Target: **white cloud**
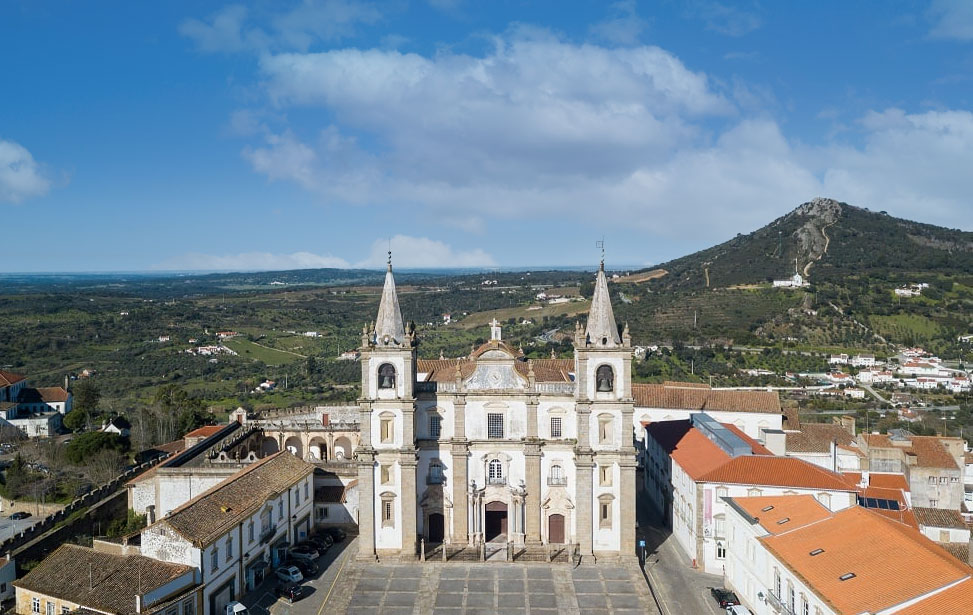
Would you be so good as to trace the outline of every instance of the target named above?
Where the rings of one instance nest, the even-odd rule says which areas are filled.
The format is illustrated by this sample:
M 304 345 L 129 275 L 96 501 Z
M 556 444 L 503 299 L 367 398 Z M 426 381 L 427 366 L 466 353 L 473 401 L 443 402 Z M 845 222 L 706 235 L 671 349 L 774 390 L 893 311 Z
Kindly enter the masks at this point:
M 690 15 L 703 21 L 707 29 L 727 35 L 737 37 L 745 35 L 759 28 L 762 24 L 762 20 L 755 11 L 742 8 L 737 4 L 728 4 L 711 0 L 692 0 L 687 5 L 687 10 Z
M 35 160 L 28 150 L 16 142 L 0 139 L 0 202 L 9 202 L 18 203 L 26 199 L 46 194 L 50 188 L 51 182 L 45 175 L 41 166 Z
M 266 252 L 251 252 L 235 254 L 219 255 L 196 253 L 187 253 L 154 266 L 153 269 L 172 270 L 252 271 L 261 270 L 283 270 L 317 268 L 349 268 L 349 263 L 343 259 L 327 255 L 320 255 L 304 251 L 288 254 L 277 254 Z
M 496 261 L 492 256 L 481 249 L 457 250 L 443 242 L 423 237 L 414 237 L 403 235 L 395 235 L 390 240 L 380 239 L 373 242 L 369 256 L 356 266 L 373 268 L 385 266 L 387 259 L 387 251 L 391 249 L 393 262 L 393 266 L 401 268 L 451 268 L 496 266 Z
M 255 19 L 248 8 L 240 5 L 227 5 L 204 20 L 193 18 L 184 20 L 179 27 L 179 32 L 184 36 L 193 40 L 199 50 L 211 53 L 264 52 L 283 49 L 306 50 L 316 42 L 333 42 L 355 35 L 359 26 L 373 24 L 383 19 L 381 11 L 371 3 L 352 0 L 303 0 L 291 9 Z M 255 21 L 267 21 L 270 27 L 255 26 Z
M 973 40 L 973 3 L 968 0 L 933 0 L 929 10 L 929 16 L 933 22 L 930 33 L 931 37 L 966 41 Z
M 635 0 L 622 0 L 611 4 L 610 9 L 610 14 L 607 19 L 594 25 L 590 29 L 593 35 L 610 42 L 626 45 L 635 45 L 646 26 L 646 22 L 637 15 Z

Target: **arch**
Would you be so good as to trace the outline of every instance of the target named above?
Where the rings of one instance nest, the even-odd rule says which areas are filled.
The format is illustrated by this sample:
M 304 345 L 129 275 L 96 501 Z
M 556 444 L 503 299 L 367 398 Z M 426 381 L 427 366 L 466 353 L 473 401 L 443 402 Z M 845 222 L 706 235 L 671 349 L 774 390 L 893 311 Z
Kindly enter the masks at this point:
M 488 461 L 487 468 L 487 484 L 504 484 L 505 482 L 504 469 L 502 461 L 496 457 Z
M 300 437 L 296 436 L 289 436 L 284 443 L 284 448 L 299 458 L 303 458 L 304 449 Z
M 268 436 L 264 438 L 260 445 L 260 451 L 263 457 L 279 452 L 279 445 L 276 438 Z
M 319 436 L 316 436 L 310 440 L 308 447 L 309 458 L 313 460 L 324 461 L 328 459 L 327 443 L 325 439 Z
M 377 373 L 378 375 L 378 389 L 395 389 L 396 373 L 395 367 L 390 363 L 384 363 L 379 366 Z
M 610 365 L 604 364 L 598 367 L 596 371 L 596 392 L 610 392 L 614 390 L 614 370 Z
M 333 448 L 333 452 L 335 460 L 348 460 L 352 459 L 353 449 L 350 439 L 344 436 L 341 436 L 334 441 Z

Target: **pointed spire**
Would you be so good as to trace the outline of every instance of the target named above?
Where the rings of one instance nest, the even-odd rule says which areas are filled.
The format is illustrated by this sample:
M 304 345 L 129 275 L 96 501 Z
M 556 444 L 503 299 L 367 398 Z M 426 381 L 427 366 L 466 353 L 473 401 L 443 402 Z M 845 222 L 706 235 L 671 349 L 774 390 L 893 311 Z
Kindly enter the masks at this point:
M 404 342 L 406 337 L 404 324 L 399 306 L 391 264 L 391 251 L 389 251 L 387 271 L 375 325 L 375 335 L 374 340 L 377 345 L 400 345 Z
M 621 341 L 615 320 L 609 294 L 604 268 L 603 260 L 597 274 L 593 296 L 586 329 L 586 339 L 592 345 L 598 347 L 615 347 L 621 345 Z

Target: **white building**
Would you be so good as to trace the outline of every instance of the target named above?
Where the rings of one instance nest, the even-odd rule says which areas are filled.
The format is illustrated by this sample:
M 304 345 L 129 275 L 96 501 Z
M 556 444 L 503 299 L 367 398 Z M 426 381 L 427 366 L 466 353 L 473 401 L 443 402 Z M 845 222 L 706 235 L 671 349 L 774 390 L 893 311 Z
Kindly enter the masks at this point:
M 850 359 L 850 365 L 857 368 L 869 367 L 874 367 L 876 364 L 876 358 L 872 355 L 856 355 Z
M 198 570 L 205 586 L 203 598 L 203 615 L 222 615 L 226 605 L 261 583 L 264 577 L 286 557 L 287 548 L 305 538 L 310 532 L 313 510 L 312 474 L 314 466 L 297 458 L 285 451 L 266 457 L 192 499 L 142 531 L 141 550 L 144 555 L 163 561 L 188 565 Z
M 647 435 L 645 473 L 647 477 L 644 491 L 652 507 L 661 512 L 688 561 L 708 573 L 719 574 L 723 572 L 728 537 L 724 497 L 806 494 L 819 499 L 826 507 L 837 510 L 856 505 L 856 489 L 843 476 L 797 458 L 774 456 L 769 449 L 749 438 L 731 425 L 724 425 L 703 416 L 695 416 L 692 421 L 676 421 L 650 424 L 646 428 Z M 766 433 L 768 444 L 777 447 L 775 440 L 783 433 Z
M 842 353 L 840 354 L 834 354 L 830 355 L 829 360 L 829 365 L 845 365 L 849 363 L 849 359 L 848 354 Z
M 972 568 L 959 561 L 912 528 L 867 509 L 855 506 L 835 512 L 828 509 L 810 496 L 728 498 L 727 503 L 729 534 L 725 583 L 755 615 L 803 614 L 812 615 L 874 614 L 925 615 L 968 612 L 973 600 Z

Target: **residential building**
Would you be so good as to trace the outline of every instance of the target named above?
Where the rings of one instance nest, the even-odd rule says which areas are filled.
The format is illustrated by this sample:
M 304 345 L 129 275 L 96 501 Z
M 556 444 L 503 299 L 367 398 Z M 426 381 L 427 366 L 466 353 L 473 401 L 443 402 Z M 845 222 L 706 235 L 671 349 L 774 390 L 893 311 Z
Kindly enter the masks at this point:
M 13 583 L 16 578 L 16 567 L 15 560 L 9 556 L 0 557 L 0 602 L 13 598 L 15 594 Z
M 727 498 L 729 536 L 725 583 L 755 615 L 837 615 L 870 613 L 874 614 L 925 615 L 968 612 L 973 600 L 972 568 L 953 557 L 913 528 L 861 507 L 852 507 L 838 511 L 829 510 L 812 496 Z
M 839 474 L 797 458 L 774 456 L 768 448 L 751 439 L 731 425 L 722 425 L 702 415 L 693 417 L 692 421 L 672 421 L 646 425 L 646 461 L 643 465 L 646 482 L 643 492 L 651 505 L 671 527 L 676 542 L 693 565 L 713 574 L 722 573 L 726 552 L 727 529 L 724 498 L 745 496 L 807 494 L 817 498 L 828 508 L 838 510 L 856 505 L 856 487 Z
M 855 434 L 855 418 L 843 415 L 832 423 L 801 423 L 796 431 L 786 430 L 785 452 L 787 456 L 799 458 L 829 470 L 840 472 L 852 471 L 861 469 L 864 455 L 858 446 Z
M 850 359 L 850 366 L 858 368 L 868 368 L 876 366 L 876 358 L 872 355 L 856 355 Z
M 276 567 L 286 558 L 287 548 L 305 538 L 310 532 L 313 512 L 312 465 L 284 451 L 258 461 L 185 503 L 143 530 L 141 537 L 141 550 L 144 555 L 160 560 L 190 566 L 197 570 L 204 587 L 202 615 L 223 615 L 225 605 L 259 585 L 272 567 Z
M 830 355 L 829 360 L 829 365 L 847 365 L 849 361 L 849 357 L 845 352 L 840 354 L 834 354 Z
M 72 395 L 63 387 L 42 387 L 36 388 L 28 386 L 27 377 L 21 374 L 0 370 L 0 424 L 13 425 L 29 437 L 45 437 L 54 435 L 61 430 L 62 416 L 72 409 Z
M 63 544 L 22 578 L 13 582 L 16 592 L 16 614 L 21 615 L 62 615 L 68 613 L 85 613 L 103 615 L 197 615 L 200 611 L 201 586 L 198 573 L 192 566 L 166 562 L 140 555 L 118 555 L 71 544 Z
M 919 529 L 927 538 L 948 548 L 955 553 L 957 545 L 961 551 L 967 551 L 971 535 L 970 528 L 966 523 L 959 511 L 935 508 L 917 507 L 912 510 Z M 967 561 L 967 556 L 963 556 L 961 561 Z
M 895 429 L 886 434 L 858 434 L 858 445 L 867 458 L 867 468 L 873 472 L 902 473 L 908 481 L 913 507 L 939 508 L 959 510 L 963 504 L 965 461 L 962 439 L 936 436 L 916 436 L 907 430 Z

